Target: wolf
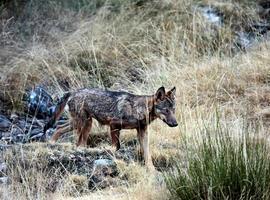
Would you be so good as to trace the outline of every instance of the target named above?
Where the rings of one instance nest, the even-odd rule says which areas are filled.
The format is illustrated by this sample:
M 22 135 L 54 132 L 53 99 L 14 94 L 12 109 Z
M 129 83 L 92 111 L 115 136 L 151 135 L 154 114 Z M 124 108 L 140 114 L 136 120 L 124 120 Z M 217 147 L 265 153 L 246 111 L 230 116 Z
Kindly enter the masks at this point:
M 78 137 L 76 145 L 79 146 L 86 146 L 88 137 L 91 129 L 93 119 L 96 119 L 100 124 L 109 126 L 112 141 L 112 145 L 116 147 L 116 151 L 120 149 L 120 143 L 119 138 L 121 129 L 137 129 L 137 135 L 140 146 L 140 152 L 144 159 L 145 165 L 152 165 L 151 157 L 149 153 L 149 138 L 147 128 L 151 122 L 158 118 L 165 122 L 170 127 L 176 127 L 178 124 L 175 115 L 175 98 L 176 88 L 174 87 L 170 90 L 166 92 L 164 87 L 162 86 L 152 95 L 137 95 L 126 92 L 105 90 L 96 88 L 88 89 L 86 88 L 64 94 L 56 106 L 55 112 L 44 128 L 44 133 L 57 122 L 67 103 L 71 119 L 66 123 L 60 126 L 57 126 L 56 130 L 52 137 L 52 142 L 56 142 L 59 137 L 65 133 L 72 130 L 76 130 Z

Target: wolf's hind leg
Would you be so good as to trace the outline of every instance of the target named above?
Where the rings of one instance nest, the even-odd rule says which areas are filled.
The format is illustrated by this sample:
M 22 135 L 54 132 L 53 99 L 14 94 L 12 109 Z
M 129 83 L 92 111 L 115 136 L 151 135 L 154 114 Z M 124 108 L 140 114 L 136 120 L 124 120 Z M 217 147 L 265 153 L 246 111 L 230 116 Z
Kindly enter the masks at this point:
M 120 148 L 120 143 L 119 139 L 120 133 L 120 129 L 117 129 L 111 126 L 110 129 L 111 136 L 112 140 L 112 145 L 116 147 L 116 150 L 119 150 Z
M 143 160 L 144 159 L 144 155 L 143 140 L 143 136 L 139 128 L 137 130 L 137 136 L 139 143 L 139 148 L 140 146 L 139 153 L 139 160 Z
M 82 127 L 81 128 L 79 133 L 78 131 L 79 136 L 77 144 L 77 146 L 87 146 L 87 142 L 89 135 L 90 132 L 92 127 L 92 119 L 91 117 L 89 118 L 82 123 Z
M 68 120 L 68 122 L 60 126 L 57 126 L 56 130 L 53 136 L 52 137 L 51 141 L 54 142 L 56 142 L 61 135 L 65 134 L 65 133 L 70 131 L 74 129 L 73 128 L 70 122 Z

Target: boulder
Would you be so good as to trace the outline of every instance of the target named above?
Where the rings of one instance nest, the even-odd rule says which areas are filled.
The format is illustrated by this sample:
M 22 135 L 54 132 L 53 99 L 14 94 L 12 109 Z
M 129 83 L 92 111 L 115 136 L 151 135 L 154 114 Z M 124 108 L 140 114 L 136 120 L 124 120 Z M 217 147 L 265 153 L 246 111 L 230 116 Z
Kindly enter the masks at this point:
M 0 185 L 7 185 L 9 182 L 9 178 L 7 177 L 0 177 Z
M 110 186 L 108 185 L 112 185 L 113 180 L 114 181 L 113 177 L 115 177 L 119 174 L 116 163 L 115 164 L 114 160 L 106 159 L 99 159 L 94 161 L 93 166 L 92 174 L 91 174 L 89 182 L 89 188 L 104 188 Z
M 12 123 L 11 122 L 8 118 L 3 115 L 0 115 L 0 132 L 6 131 L 9 130 L 10 127 Z
M 0 174 L 3 173 L 5 173 L 7 169 L 7 165 L 3 162 L 1 163 L 0 161 Z
M 54 103 L 52 98 L 50 94 L 42 87 L 37 87 L 26 93 L 27 107 L 27 109 L 28 113 L 38 118 L 39 119 L 45 119 L 50 116 L 54 110 Z

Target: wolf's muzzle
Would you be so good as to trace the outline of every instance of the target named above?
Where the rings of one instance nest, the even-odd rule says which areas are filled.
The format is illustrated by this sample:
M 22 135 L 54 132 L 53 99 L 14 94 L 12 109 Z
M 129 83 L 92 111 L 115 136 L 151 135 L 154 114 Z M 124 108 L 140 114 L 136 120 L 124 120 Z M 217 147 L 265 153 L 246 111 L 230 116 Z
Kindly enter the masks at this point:
M 168 122 L 164 119 L 162 120 L 170 127 L 174 127 L 178 126 L 178 123 L 176 121 L 172 122 Z

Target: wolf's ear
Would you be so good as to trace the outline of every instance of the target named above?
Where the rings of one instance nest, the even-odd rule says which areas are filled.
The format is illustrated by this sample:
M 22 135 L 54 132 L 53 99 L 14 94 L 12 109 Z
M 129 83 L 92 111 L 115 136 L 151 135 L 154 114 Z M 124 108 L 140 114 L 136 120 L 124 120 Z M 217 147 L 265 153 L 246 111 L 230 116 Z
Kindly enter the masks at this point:
M 168 90 L 167 95 L 171 98 L 175 98 L 176 91 L 176 87 L 174 87 L 169 91 Z
M 156 100 L 164 100 L 165 96 L 165 89 L 162 85 L 162 87 L 160 87 L 157 91 L 155 95 Z

